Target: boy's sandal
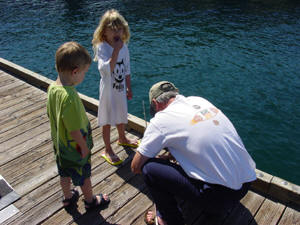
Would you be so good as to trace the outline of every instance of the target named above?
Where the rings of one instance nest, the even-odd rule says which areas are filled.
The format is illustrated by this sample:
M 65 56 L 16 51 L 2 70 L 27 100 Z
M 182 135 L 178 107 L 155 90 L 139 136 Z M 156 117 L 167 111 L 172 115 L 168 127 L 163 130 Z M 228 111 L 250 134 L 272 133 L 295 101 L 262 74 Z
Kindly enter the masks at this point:
M 157 217 L 152 210 L 149 210 L 145 213 L 144 218 L 144 222 L 148 225 L 159 225 L 158 222 Z M 153 214 L 151 217 L 148 217 L 148 216 L 150 212 Z
M 90 211 L 96 208 L 103 208 L 109 204 L 110 203 L 110 199 L 108 197 L 107 201 L 103 196 L 103 194 L 100 194 L 93 196 L 93 199 L 91 203 L 89 203 L 84 200 L 85 207 L 86 211 Z M 98 196 L 100 196 L 100 202 L 98 202 L 97 197 Z
M 140 142 L 140 140 L 137 140 L 137 144 L 131 143 L 122 143 L 118 142 L 118 145 L 121 146 L 129 147 L 133 148 L 137 148 L 139 146 Z
M 70 199 L 66 199 L 62 200 L 63 206 L 64 208 L 68 208 L 72 206 L 76 205 L 79 198 L 79 193 L 76 189 L 72 189 L 71 191 L 72 193 L 72 197 Z

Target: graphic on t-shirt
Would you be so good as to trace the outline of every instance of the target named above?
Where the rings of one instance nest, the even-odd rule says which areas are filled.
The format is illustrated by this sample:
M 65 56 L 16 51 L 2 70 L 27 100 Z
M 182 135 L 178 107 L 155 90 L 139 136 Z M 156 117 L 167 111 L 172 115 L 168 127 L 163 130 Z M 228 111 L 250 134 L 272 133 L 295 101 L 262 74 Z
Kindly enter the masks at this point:
M 113 72 L 114 81 L 113 86 L 113 88 L 120 92 L 122 92 L 124 89 L 124 82 L 125 70 L 125 66 L 123 60 L 123 58 L 121 62 L 117 62 L 115 68 Z
M 193 125 L 201 121 L 204 121 L 212 118 L 216 116 L 218 112 L 218 109 L 213 107 L 210 108 L 197 110 L 193 118 L 190 123 Z

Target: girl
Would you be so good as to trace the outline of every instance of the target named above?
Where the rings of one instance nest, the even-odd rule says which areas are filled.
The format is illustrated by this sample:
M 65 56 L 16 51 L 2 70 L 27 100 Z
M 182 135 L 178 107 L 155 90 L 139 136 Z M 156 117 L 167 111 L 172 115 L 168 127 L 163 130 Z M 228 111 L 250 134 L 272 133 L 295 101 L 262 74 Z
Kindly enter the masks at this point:
M 135 148 L 138 147 L 138 141 L 126 138 L 125 133 L 125 124 L 127 124 L 127 97 L 130 101 L 132 94 L 130 82 L 130 68 L 129 51 L 126 44 L 129 40 L 130 36 L 129 27 L 127 22 L 124 18 L 117 10 L 112 9 L 105 12 L 100 21 L 99 24 L 94 33 L 92 43 L 95 57 L 93 61 L 98 61 L 98 67 L 101 77 L 99 91 L 98 124 L 103 127 L 103 138 L 105 145 L 105 152 L 101 155 L 109 164 L 117 165 L 123 162 L 113 151 L 110 144 L 110 126 L 117 126 L 119 137 L 118 145 L 127 146 Z

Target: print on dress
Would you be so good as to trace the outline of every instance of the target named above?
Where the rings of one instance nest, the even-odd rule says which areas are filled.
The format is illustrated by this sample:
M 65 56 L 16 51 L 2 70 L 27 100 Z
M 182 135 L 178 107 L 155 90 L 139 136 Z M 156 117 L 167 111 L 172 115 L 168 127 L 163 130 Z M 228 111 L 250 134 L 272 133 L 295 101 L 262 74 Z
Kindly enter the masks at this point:
M 115 68 L 113 72 L 114 81 L 113 86 L 113 88 L 120 92 L 122 92 L 124 89 L 124 84 L 125 70 L 125 66 L 123 60 L 123 58 L 121 62 L 117 62 Z

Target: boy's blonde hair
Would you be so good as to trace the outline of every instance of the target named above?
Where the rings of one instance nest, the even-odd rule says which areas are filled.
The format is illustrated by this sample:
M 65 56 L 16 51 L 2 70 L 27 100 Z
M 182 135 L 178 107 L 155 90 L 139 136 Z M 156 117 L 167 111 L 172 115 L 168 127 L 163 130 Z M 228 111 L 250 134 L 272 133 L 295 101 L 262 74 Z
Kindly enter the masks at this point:
M 66 42 L 60 46 L 56 52 L 55 58 L 56 64 L 56 69 L 58 73 L 65 72 L 71 72 L 75 69 L 84 67 L 86 65 L 90 65 L 91 63 L 91 58 L 87 50 L 77 42 Z
M 97 47 L 100 43 L 105 41 L 105 35 L 104 37 L 105 30 L 106 28 L 110 28 L 114 30 L 116 30 L 120 28 L 123 28 L 123 37 L 121 37 L 122 41 L 126 43 L 129 41 L 130 37 L 130 33 L 128 24 L 124 17 L 116 10 L 114 9 L 110 9 L 104 13 L 99 22 L 99 24 L 95 31 L 93 35 L 93 39 L 92 41 L 94 53 L 94 60 L 97 61 Z

